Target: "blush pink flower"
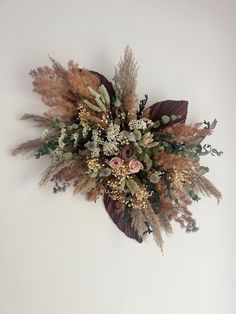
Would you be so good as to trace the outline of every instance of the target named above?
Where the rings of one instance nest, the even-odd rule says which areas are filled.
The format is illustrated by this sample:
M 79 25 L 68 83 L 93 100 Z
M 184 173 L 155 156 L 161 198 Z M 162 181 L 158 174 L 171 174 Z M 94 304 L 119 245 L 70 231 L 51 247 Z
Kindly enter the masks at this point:
M 132 159 L 129 163 L 128 166 L 130 174 L 131 173 L 138 173 L 142 168 L 143 170 L 143 166 L 141 162 L 136 159 Z
M 119 157 L 113 157 L 109 162 L 109 166 L 113 169 L 119 168 L 123 163 L 123 160 Z

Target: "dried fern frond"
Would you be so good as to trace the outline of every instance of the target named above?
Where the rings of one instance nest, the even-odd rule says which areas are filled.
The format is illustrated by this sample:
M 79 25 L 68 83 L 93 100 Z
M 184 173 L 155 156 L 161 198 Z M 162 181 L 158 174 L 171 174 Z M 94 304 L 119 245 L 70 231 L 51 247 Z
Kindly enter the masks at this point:
M 51 178 L 61 171 L 62 169 L 70 167 L 71 164 L 73 164 L 73 160 L 60 160 L 55 162 L 54 162 L 43 172 L 41 181 L 39 183 L 40 186 L 42 186 L 46 184 L 47 182 L 51 180 Z
M 129 95 L 134 95 L 135 93 L 137 82 L 137 77 L 138 67 L 137 63 L 134 58 L 133 55 L 132 51 L 128 45 L 125 49 L 124 57 L 122 58 L 121 59 L 117 67 L 115 67 L 115 73 L 114 80 L 116 92 L 120 91 L 121 90 L 124 97 L 128 96 Z
M 86 164 L 84 160 L 85 159 L 71 159 L 69 163 L 65 164 L 67 165 L 55 174 L 53 176 L 51 179 L 51 181 L 58 182 L 58 181 L 63 182 L 70 182 L 71 183 L 77 179 L 81 174 L 85 172 Z
M 29 153 L 33 153 L 37 151 L 44 146 L 44 141 L 40 138 L 36 138 L 38 139 L 30 140 L 19 145 L 11 152 L 12 155 L 16 155 L 20 153 L 24 155 Z
M 190 206 L 192 202 L 192 200 L 188 193 L 186 191 L 179 189 L 174 189 L 173 194 L 173 196 L 175 200 L 173 203 L 173 210 L 175 214 L 173 217 L 175 221 L 179 223 L 182 229 L 186 229 L 184 230 L 188 233 L 191 232 L 195 232 L 199 229 L 196 225 L 196 220 L 192 217 L 192 213 L 188 210 L 188 206 Z

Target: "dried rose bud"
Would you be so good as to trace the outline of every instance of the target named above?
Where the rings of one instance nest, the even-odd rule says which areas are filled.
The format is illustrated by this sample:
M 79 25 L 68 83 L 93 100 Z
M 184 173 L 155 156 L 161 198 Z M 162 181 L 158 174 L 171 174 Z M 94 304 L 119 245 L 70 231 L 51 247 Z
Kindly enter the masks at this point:
M 121 155 L 124 159 L 125 160 L 129 160 L 133 158 L 134 156 L 134 149 L 131 147 L 133 146 L 127 145 L 125 146 L 121 149 Z
M 123 163 L 123 160 L 121 158 L 117 157 L 113 157 L 109 162 L 109 166 L 113 169 L 119 168 Z
M 129 172 L 132 173 L 137 173 L 144 168 L 143 167 L 143 166 L 141 162 L 136 159 L 132 159 L 129 163 L 128 168 L 129 166 Z

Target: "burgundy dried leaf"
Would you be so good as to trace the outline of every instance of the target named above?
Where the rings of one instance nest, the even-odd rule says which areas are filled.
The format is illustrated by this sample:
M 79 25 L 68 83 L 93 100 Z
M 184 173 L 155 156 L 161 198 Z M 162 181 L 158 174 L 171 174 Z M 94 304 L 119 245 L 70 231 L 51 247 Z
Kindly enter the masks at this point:
M 185 123 L 187 115 L 188 106 L 188 102 L 183 100 L 178 101 L 172 100 L 165 100 L 167 101 L 158 102 L 149 107 L 150 116 L 148 117 L 154 122 L 161 119 L 162 116 L 165 115 L 169 116 L 173 115 L 182 117 L 178 118 L 174 121 L 170 121 L 166 126 L 168 126 L 174 123 L 181 122 L 181 123 Z
M 104 204 L 107 211 L 110 217 L 116 225 L 123 233 L 130 238 L 135 239 L 137 242 L 142 243 L 143 240 L 139 236 L 136 231 L 132 228 L 131 223 L 131 218 L 124 219 L 122 216 L 122 213 L 118 210 L 117 209 L 116 204 L 117 202 L 112 199 L 109 195 L 105 193 L 104 196 Z

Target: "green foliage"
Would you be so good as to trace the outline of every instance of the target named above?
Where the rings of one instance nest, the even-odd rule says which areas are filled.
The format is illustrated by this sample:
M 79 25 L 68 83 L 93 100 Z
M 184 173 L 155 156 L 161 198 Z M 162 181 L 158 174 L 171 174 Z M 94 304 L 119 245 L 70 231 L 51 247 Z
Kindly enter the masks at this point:
M 192 190 L 191 189 L 188 193 L 190 197 L 191 197 L 193 201 L 197 201 L 198 202 L 201 198 Z
M 148 233 L 149 234 L 151 234 L 153 232 L 150 227 L 147 221 L 145 221 L 144 224 L 145 224 L 147 228 L 144 232 L 143 235 L 144 233 L 144 235 Z
M 137 117 L 140 118 L 144 109 L 145 109 L 148 99 L 148 95 L 146 93 L 144 96 L 145 98 L 141 100 L 140 101 L 139 105 L 139 109 L 137 113 Z
M 213 156 L 220 156 L 224 153 L 221 151 L 216 150 L 218 149 L 212 148 L 213 147 L 209 144 L 206 144 L 202 146 L 200 144 L 199 147 L 199 153 L 198 151 L 199 156 L 201 156 L 211 154 Z
M 64 153 L 63 154 L 63 158 L 65 159 L 69 159 L 67 160 L 72 159 L 73 155 L 72 152 L 66 152 Z
M 55 116 L 52 118 L 52 121 L 57 128 L 61 129 L 66 127 L 65 123 L 61 121 L 59 117 Z
M 209 172 L 209 168 L 204 166 L 200 166 L 200 171 L 201 175 L 203 175 Z
M 56 148 L 57 146 L 57 142 L 55 140 L 51 139 L 49 139 L 43 146 L 43 147 L 38 150 L 35 154 L 36 159 L 38 159 L 42 156 L 46 155 L 50 155 Z
M 153 209 L 156 214 L 159 212 L 161 204 L 160 203 L 160 198 L 159 194 L 156 189 L 155 186 L 155 184 L 151 182 L 150 181 L 145 171 L 139 171 L 139 173 L 137 173 L 137 176 L 144 184 L 151 193 L 151 195 L 149 198 L 151 204 Z

